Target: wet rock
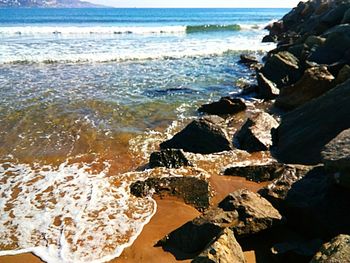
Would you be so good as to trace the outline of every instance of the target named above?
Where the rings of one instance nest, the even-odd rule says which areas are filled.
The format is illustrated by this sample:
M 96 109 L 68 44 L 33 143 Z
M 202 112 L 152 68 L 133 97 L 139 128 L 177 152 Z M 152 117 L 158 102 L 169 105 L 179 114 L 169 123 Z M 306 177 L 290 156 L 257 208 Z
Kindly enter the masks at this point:
M 227 227 L 234 231 L 236 237 L 241 237 L 261 232 L 281 223 L 283 218 L 276 209 L 266 200 L 259 195 L 246 190 L 238 190 L 226 197 L 217 207 L 213 207 L 207 210 L 200 216 L 178 228 L 157 243 L 158 246 L 162 246 L 165 250 L 178 255 L 183 255 L 181 259 L 189 258 L 189 255 L 198 254 L 206 248 L 214 239 L 218 237 L 223 229 Z
M 262 99 L 269 100 L 274 99 L 278 96 L 280 92 L 279 90 L 273 82 L 269 80 L 261 73 L 257 73 L 258 91 L 258 97 Z
M 295 56 L 290 53 L 286 51 L 282 51 L 275 54 L 270 57 L 266 62 L 263 68 L 262 67 L 262 72 L 264 76 L 276 84 L 278 88 L 292 84 L 299 80 L 301 76 L 301 70 L 299 66 L 299 60 Z
M 278 122 L 270 115 L 266 113 L 262 112 L 250 118 L 246 121 L 240 130 L 236 133 L 235 138 L 237 142 L 237 148 L 251 152 L 264 151 L 269 149 L 272 144 L 272 140 L 271 129 L 278 127 Z
M 263 43 L 267 43 L 272 42 L 272 43 L 277 42 L 277 37 L 275 36 L 269 35 L 267 35 L 263 37 L 262 41 Z
M 275 261 L 279 262 L 288 263 L 292 263 L 296 262 L 300 263 L 305 262 L 309 262 L 322 245 L 322 239 L 311 239 L 313 240 L 301 241 L 291 241 L 275 244 L 271 249 Z
M 314 98 L 318 97 L 334 87 L 333 83 L 334 79 L 333 75 L 328 71 L 326 67 L 319 66 L 310 68 L 305 71 L 303 76 L 298 82 L 291 86 L 282 88 L 279 96 L 276 100 L 275 105 L 278 107 L 289 110 L 300 106 L 304 104 Z
M 216 240 L 215 240 L 198 256 L 191 263 L 245 263 L 246 261 L 242 249 L 239 244 L 236 240 L 233 233 L 231 229 L 226 228 L 223 231 Z
M 337 263 L 350 262 L 350 236 L 348 235 L 338 235 L 338 236 L 334 238 L 329 242 L 323 245 L 318 253 L 314 256 L 310 262 L 311 263 Z
M 243 100 L 239 98 L 222 97 L 219 101 L 208 104 L 205 104 L 201 106 L 198 110 L 199 112 L 208 113 L 206 114 L 222 115 L 233 114 L 237 113 L 246 109 L 246 106 Z
M 308 46 L 304 44 L 297 44 L 299 45 L 294 45 L 288 48 L 288 52 L 289 52 L 295 56 L 299 61 L 304 61 L 308 56 L 310 52 Z
M 154 193 L 160 195 L 166 195 L 175 196 L 181 198 L 188 204 L 192 205 L 199 210 L 202 210 L 209 207 L 210 199 L 210 190 L 209 183 L 204 179 L 196 177 L 187 176 L 185 177 L 175 177 L 153 178 L 149 178 L 144 181 L 137 181 L 130 186 L 130 190 L 133 195 L 137 197 L 143 197 L 148 196 Z
M 340 84 L 344 82 L 349 79 L 350 79 L 350 66 L 348 65 L 344 65 L 339 72 L 335 81 L 336 84 Z
M 240 55 L 240 59 L 239 63 L 245 64 L 248 65 L 254 64 L 259 62 L 256 57 L 251 55 L 246 54 L 242 54 Z
M 165 149 L 167 150 L 162 150 L 159 152 L 154 152 L 150 155 L 149 166 L 151 168 L 159 167 L 174 168 L 178 168 L 182 166 L 191 166 L 191 164 L 187 158 L 185 156 L 182 150 L 174 149 Z
M 349 80 L 332 89 L 323 95 L 299 107 L 293 111 L 283 116 L 281 124 L 274 133 L 274 148 L 273 155 L 281 162 L 288 163 L 311 164 L 318 164 L 321 160 L 321 151 L 326 144 L 344 130 L 350 128 L 350 117 L 349 119 L 350 106 L 348 99 L 350 96 L 350 80 Z
M 344 17 L 346 11 L 350 8 L 350 4 L 348 3 L 344 3 L 330 9 L 327 13 L 322 16 L 321 21 L 321 22 L 326 24 L 328 27 L 332 27 L 336 25 L 340 24 Z
M 173 138 L 160 144 L 160 149 L 182 149 L 185 151 L 189 152 L 206 154 L 230 150 L 232 149 L 232 145 L 224 131 L 218 125 L 204 119 L 200 119 L 192 122 L 188 125 L 181 131 L 173 136 Z
M 341 22 L 341 24 L 343 24 L 350 23 L 350 7 L 344 14 L 344 16 Z
M 337 173 L 336 177 L 339 184 L 350 189 L 350 128 L 342 132 L 338 135 L 325 146 L 322 152 L 322 160 L 326 168 L 330 171 Z
M 242 89 L 240 93 L 240 95 L 244 96 L 247 95 L 254 93 L 258 93 L 259 87 L 257 85 L 253 85 L 247 84 L 249 85 L 246 85 L 240 88 Z
M 307 38 L 304 43 L 310 48 L 317 47 L 323 45 L 325 42 L 326 38 L 325 38 L 318 36 L 312 35 L 308 37 Z

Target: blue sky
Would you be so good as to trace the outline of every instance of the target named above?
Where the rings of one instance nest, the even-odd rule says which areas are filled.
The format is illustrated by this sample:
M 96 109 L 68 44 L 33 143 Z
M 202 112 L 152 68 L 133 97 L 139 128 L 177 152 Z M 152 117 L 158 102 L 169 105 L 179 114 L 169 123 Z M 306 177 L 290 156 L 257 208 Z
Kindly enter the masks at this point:
M 165 0 L 87 0 L 87 1 L 98 4 L 117 7 L 292 7 L 296 6 L 299 0 L 265 0 L 267 1 L 259 0 L 177 0 L 173 1 Z

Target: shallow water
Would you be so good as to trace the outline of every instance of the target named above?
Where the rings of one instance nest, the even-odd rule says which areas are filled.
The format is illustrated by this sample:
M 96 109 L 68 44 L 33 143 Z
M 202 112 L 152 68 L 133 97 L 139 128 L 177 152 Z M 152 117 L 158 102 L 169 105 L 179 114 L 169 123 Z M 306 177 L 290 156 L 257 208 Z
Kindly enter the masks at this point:
M 285 10 L 147 10 L 64 10 L 11 10 L 0 9 L 0 178 L 1 182 L 0 195 L 0 255 L 31 251 L 47 262 L 101 262 L 118 256 L 125 246 L 130 245 L 156 210 L 155 203 L 151 198 L 141 199 L 130 196 L 129 187 L 131 182 L 152 175 L 152 171 L 128 173 L 147 163 L 150 152 L 157 149 L 160 142 L 169 137 L 191 120 L 195 116 L 198 105 L 238 91 L 235 82 L 244 80 L 250 82 L 249 70 L 237 63 L 242 49 L 259 54 L 273 46 L 260 44 L 260 40 L 264 33 L 261 27 L 272 19 L 280 17 Z M 240 152 L 226 154 L 222 156 L 192 157 L 197 168 L 218 174 L 223 167 L 234 162 L 258 160 L 268 161 L 268 156 L 251 157 Z M 235 27 L 225 27 L 233 30 L 204 30 L 192 33 L 186 31 L 189 26 L 207 25 L 240 25 L 240 31 Z M 178 175 L 195 172 L 182 170 L 174 172 Z M 171 175 L 163 172 L 163 176 Z

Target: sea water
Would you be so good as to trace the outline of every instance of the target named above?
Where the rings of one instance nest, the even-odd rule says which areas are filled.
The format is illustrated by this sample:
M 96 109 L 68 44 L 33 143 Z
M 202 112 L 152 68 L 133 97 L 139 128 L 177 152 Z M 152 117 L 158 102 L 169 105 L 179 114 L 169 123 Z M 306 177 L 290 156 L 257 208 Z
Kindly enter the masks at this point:
M 129 195 L 129 185 L 134 181 L 145 177 L 140 173 L 128 173 L 147 162 L 149 151 L 156 150 L 160 141 L 170 136 L 177 123 L 196 116 L 196 107 L 201 103 L 217 99 L 221 96 L 237 92 L 236 83 L 243 80 L 249 82 L 249 70 L 237 63 L 241 52 L 257 54 L 273 48 L 273 44 L 261 44 L 265 25 L 289 11 L 285 9 L 0 9 L 0 241 L 1 255 L 32 252 L 48 262 L 103 262 L 119 256 L 123 249 L 131 244 L 155 212 L 157 204 L 150 198 L 139 199 Z

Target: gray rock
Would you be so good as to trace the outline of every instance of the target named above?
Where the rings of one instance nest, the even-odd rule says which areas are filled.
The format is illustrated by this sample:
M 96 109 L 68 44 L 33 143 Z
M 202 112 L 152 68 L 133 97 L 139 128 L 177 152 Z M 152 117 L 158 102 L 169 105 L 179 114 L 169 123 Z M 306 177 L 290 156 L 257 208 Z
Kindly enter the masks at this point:
M 259 62 L 256 57 L 251 55 L 246 54 L 242 54 L 240 55 L 240 59 L 239 63 L 245 64 L 248 65 L 254 64 Z
M 206 154 L 230 150 L 232 149 L 232 145 L 230 141 L 225 133 L 220 126 L 209 121 L 204 119 L 200 119 L 192 122 L 188 125 L 181 131 L 179 133 L 175 134 L 173 138 L 160 144 L 160 149 L 182 149 L 187 152 L 200 153 Z
M 326 40 L 327 39 L 319 36 L 312 35 L 308 37 L 307 38 L 304 43 L 310 48 L 311 48 L 323 45 L 325 42 Z
M 218 238 L 211 243 L 203 252 L 192 261 L 192 263 L 245 263 L 246 261 L 242 249 L 239 244 L 236 240 L 233 233 L 229 228 L 225 228 Z
M 332 74 L 328 71 L 326 67 L 322 66 L 318 66 L 307 69 L 304 73 L 303 77 L 297 82 L 291 86 L 282 88 L 280 95 L 276 100 L 275 105 L 278 107 L 289 110 L 300 106 L 311 100 L 320 96 L 329 90 L 334 87 L 334 78 Z
M 237 113 L 246 109 L 246 106 L 243 100 L 239 98 L 222 97 L 219 101 L 208 104 L 205 104 L 201 106 L 198 110 L 199 112 L 208 113 L 206 114 L 222 115 L 233 114 Z
M 318 253 L 314 256 L 310 262 L 311 263 L 341 263 L 350 262 L 350 236 L 348 235 L 338 235 L 338 236 L 334 238 L 329 242 L 323 245 Z
M 251 152 L 264 151 L 269 149 L 272 144 L 272 140 L 271 129 L 278 127 L 278 123 L 272 116 L 267 113 L 262 112 L 253 116 L 246 121 L 240 130 L 236 133 L 235 138 L 238 144 L 237 148 Z
M 192 165 L 189 161 L 185 156 L 182 150 L 176 149 L 165 149 L 167 150 L 162 150 L 159 152 L 154 152 L 150 155 L 149 166 L 151 168 L 159 167 L 174 168 L 178 168 L 182 166 L 190 166 Z
M 299 107 L 293 111 L 283 116 L 281 124 L 274 133 L 274 148 L 273 155 L 280 161 L 285 163 L 308 164 L 318 164 L 321 160 L 321 151 L 326 144 L 344 130 L 350 128 L 350 117 L 349 119 L 350 107 L 349 101 L 350 93 L 350 80 L 349 80 L 332 89 L 323 95 Z
M 258 91 L 258 97 L 262 99 L 269 100 L 274 99 L 278 96 L 280 92 L 279 90 L 273 82 L 269 80 L 261 73 L 257 73 Z

